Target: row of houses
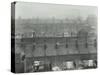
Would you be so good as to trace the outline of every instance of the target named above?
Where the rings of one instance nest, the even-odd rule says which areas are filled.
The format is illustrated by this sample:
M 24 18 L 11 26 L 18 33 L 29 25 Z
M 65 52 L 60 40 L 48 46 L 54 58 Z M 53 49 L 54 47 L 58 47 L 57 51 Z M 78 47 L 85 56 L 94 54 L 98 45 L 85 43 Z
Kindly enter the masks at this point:
M 83 36 L 81 37 L 86 36 L 92 38 L 96 38 L 96 34 L 93 32 L 87 32 L 83 30 L 84 31 L 80 30 L 79 32 L 70 32 L 58 33 L 54 33 L 42 32 L 38 33 L 34 32 L 24 33 L 15 33 L 15 38 L 27 38 L 40 37 L 74 37 Z
M 56 66 L 68 61 L 75 61 L 75 63 L 77 64 L 76 60 L 77 61 L 84 60 L 93 60 L 93 61 L 97 59 L 97 50 L 95 44 L 96 40 L 92 40 L 93 42 L 87 42 L 85 39 L 85 37 L 81 38 L 83 36 L 80 36 L 80 38 L 74 37 L 37 37 L 29 38 L 15 39 L 15 51 L 16 51 L 15 53 L 20 55 L 20 57 L 15 59 L 19 62 L 18 59 L 22 60 L 22 62 L 18 63 L 16 63 L 16 67 L 18 70 L 18 64 L 22 64 L 23 62 L 24 68 L 23 66 L 24 72 L 28 72 L 33 70 L 32 66 L 33 67 L 34 65 L 32 64 L 36 61 L 43 62 L 45 64 L 50 65 L 51 63 L 52 67 L 53 68 L 56 64 Z M 89 41 L 89 39 L 87 40 Z M 88 45 L 86 44 L 88 43 Z M 37 69 L 36 71 L 38 71 Z M 45 71 L 44 69 L 43 71 Z M 43 65 L 42 66 L 43 68 Z M 49 67 L 50 69 L 50 66 Z

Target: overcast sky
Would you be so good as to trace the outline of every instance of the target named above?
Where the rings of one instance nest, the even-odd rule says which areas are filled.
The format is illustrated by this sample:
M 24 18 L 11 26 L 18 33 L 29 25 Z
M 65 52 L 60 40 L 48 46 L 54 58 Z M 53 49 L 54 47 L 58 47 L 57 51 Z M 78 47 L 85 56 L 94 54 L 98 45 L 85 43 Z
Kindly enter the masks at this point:
M 97 8 L 93 6 L 92 7 L 90 6 L 80 6 L 68 5 L 56 4 L 52 4 L 38 3 L 33 3 L 29 2 L 31 3 L 27 2 L 18 2 L 16 3 L 15 12 L 16 13 L 15 16 L 16 18 L 20 17 L 25 18 L 33 18 L 31 17 L 35 18 L 39 17 L 40 18 L 52 18 L 53 17 L 62 19 L 63 18 L 67 18 L 65 17 L 69 18 L 72 18 L 80 16 L 85 18 L 89 15 L 97 15 Z

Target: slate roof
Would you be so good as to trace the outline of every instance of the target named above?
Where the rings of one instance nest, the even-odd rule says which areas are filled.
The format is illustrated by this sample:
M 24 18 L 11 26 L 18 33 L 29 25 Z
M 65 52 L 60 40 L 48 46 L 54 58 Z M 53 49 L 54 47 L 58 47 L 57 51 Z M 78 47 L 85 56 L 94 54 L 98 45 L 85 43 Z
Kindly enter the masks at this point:
M 74 37 L 66 37 L 68 38 L 64 37 L 47 37 L 49 38 L 43 37 L 38 37 L 34 39 L 32 38 L 24 38 L 22 42 L 21 39 L 16 39 L 15 49 L 17 53 L 23 51 L 21 52 L 25 51 L 27 57 L 31 57 L 32 56 L 36 57 L 41 56 L 46 56 L 44 55 L 49 56 L 63 55 L 76 54 L 86 54 L 97 53 L 97 51 L 93 44 L 88 46 L 88 48 L 85 48 L 84 43 L 85 45 L 85 41 L 83 40 L 82 42 L 82 40 L 78 42 L 79 46 L 80 47 L 76 48 L 76 41 L 75 43 L 76 38 Z M 58 41 L 60 44 L 58 48 L 56 50 L 55 46 Z M 44 44 L 48 45 L 47 46 L 46 51 L 44 48 Z M 35 42 L 35 48 L 34 50 L 33 46 Z M 66 44 L 68 44 L 68 46 L 66 49 Z

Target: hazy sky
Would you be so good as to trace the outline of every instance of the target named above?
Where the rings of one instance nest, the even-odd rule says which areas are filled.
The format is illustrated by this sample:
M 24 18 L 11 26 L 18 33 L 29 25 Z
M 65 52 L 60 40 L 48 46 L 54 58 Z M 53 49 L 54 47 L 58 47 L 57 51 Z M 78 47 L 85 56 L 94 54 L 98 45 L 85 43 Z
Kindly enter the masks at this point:
M 39 17 L 40 18 L 53 18 L 51 17 L 60 18 L 67 18 L 65 17 L 70 18 L 71 18 L 80 16 L 85 18 L 86 17 L 89 15 L 97 15 L 97 8 L 93 6 L 92 7 L 90 6 L 79 6 L 69 5 L 55 4 L 49 4 L 41 3 L 43 4 L 39 3 L 35 3 L 23 2 L 18 2 L 16 3 L 15 14 L 16 12 L 15 16 L 16 18 L 20 17 L 25 18 L 33 18 L 31 17 L 35 18 Z

